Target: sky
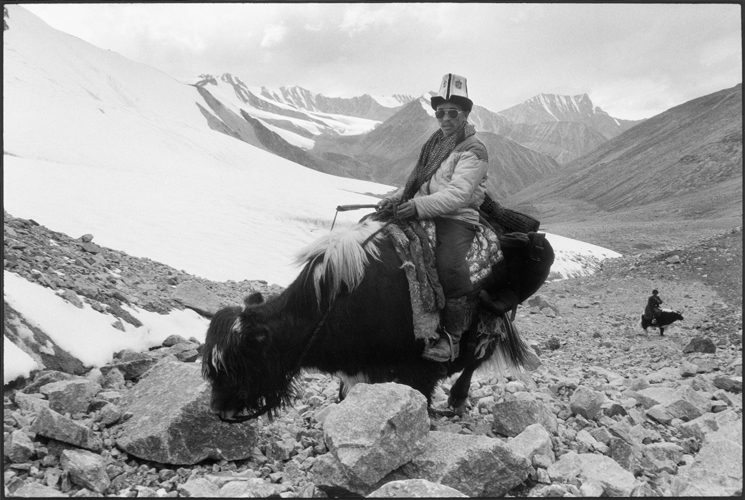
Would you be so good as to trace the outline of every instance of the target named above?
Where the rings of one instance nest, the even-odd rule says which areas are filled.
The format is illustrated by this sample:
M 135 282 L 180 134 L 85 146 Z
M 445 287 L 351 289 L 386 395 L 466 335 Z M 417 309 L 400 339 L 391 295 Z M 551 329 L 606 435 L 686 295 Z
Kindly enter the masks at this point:
M 190 79 L 197 75 L 231 73 L 252 86 L 299 86 L 330 97 L 403 94 L 416 97 L 437 89 L 442 75 L 452 72 L 467 78 L 470 97 L 475 103 L 496 112 L 521 103 L 541 93 L 565 95 L 588 94 L 594 104 L 615 117 L 629 120 L 648 118 L 687 101 L 736 85 L 742 81 L 741 5 L 737 4 L 635 3 L 301 3 L 113 4 L 21 4 L 53 27 L 160 70 L 177 79 Z
M 89 233 L 98 245 L 139 257 L 145 257 L 197 276 L 216 281 L 262 280 L 287 287 L 300 271 L 294 259 L 308 245 L 331 230 L 336 205 L 374 203 L 379 199 L 365 193 L 389 193 L 391 186 L 327 175 L 304 167 L 210 129 L 199 110 L 200 96 L 193 87 L 178 82 L 161 72 L 78 40 L 63 36 L 11 4 L 10 29 L 4 33 L 3 112 L 3 205 L 11 216 L 34 220 L 45 227 L 76 238 Z M 115 318 L 89 308 L 77 309 L 49 289 L 4 270 L 3 299 L 65 349 L 89 366 L 102 366 L 120 349 L 146 350 L 174 333 L 203 340 L 207 320 L 188 310 L 162 315 L 122 306 L 144 324 L 139 329 L 124 323 L 125 334 L 111 326 Z M 546 234 L 557 255 L 552 269 L 565 278 L 592 273 L 603 259 L 620 256 L 614 251 L 558 235 Z M 5 383 L 36 368 L 33 360 L 4 339 L 4 377 Z M 367 211 L 340 212 L 333 231 L 348 229 Z

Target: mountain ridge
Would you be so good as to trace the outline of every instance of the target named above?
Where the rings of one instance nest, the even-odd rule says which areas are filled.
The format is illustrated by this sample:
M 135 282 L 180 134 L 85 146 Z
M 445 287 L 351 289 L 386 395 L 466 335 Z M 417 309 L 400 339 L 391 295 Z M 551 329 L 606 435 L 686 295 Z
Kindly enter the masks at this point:
M 194 85 L 204 86 L 225 84 L 233 88 L 240 105 L 249 106 L 245 111 L 279 134 L 287 141 L 306 150 L 314 149 L 316 140 L 325 135 L 337 136 L 360 135 L 369 133 L 414 100 L 427 100 L 435 93 L 430 91 L 417 98 L 398 94 L 388 97 L 386 107 L 368 94 L 351 98 L 329 98 L 298 86 L 275 89 L 248 86 L 238 77 L 225 72 L 219 77 L 200 75 Z M 548 94 L 542 94 L 499 113 L 475 104 L 469 118 L 480 131 L 502 134 L 530 149 L 551 157 L 560 164 L 564 164 L 587 153 L 603 142 L 640 122 L 613 118 L 592 103 L 587 93 L 577 97 Z M 371 121 L 365 125 L 352 128 L 327 123 L 330 118 L 337 118 L 343 115 Z M 377 178 L 373 175 L 359 174 L 382 182 L 387 177 Z M 296 120 L 310 122 L 304 125 Z M 219 93 L 212 92 L 219 99 Z M 343 144 L 350 142 L 342 139 Z
M 633 209 L 643 221 L 662 213 L 671 219 L 680 220 L 689 217 L 727 216 L 736 217 L 742 210 L 742 87 L 739 85 L 691 100 L 651 118 L 600 146 L 592 152 L 566 165 L 561 176 L 549 176 L 510 198 L 511 203 L 529 205 L 547 218 L 573 217 L 566 207 L 572 200 L 583 203 L 602 213 L 624 213 Z M 646 206 L 650 213 L 643 215 Z
M 438 128 L 434 114 L 425 99 L 421 98 L 406 105 L 392 117 L 368 133 L 358 136 L 338 137 L 320 137 L 311 153 L 322 155 L 329 153 L 347 156 L 368 165 L 367 173 L 370 180 L 396 186 L 403 185 L 418 159 L 422 145 Z M 489 189 L 495 196 L 504 197 L 511 193 L 519 191 L 544 176 L 559 170 L 561 166 L 549 157 L 525 147 L 504 135 L 481 131 L 477 135 L 486 145 L 489 158 Z
M 625 120 L 612 117 L 599 107 L 593 104 L 587 93 L 573 96 L 542 93 L 519 104 L 498 112 L 516 123 L 522 123 L 534 125 L 547 122 L 579 122 L 584 123 L 600 132 L 607 139 L 611 139 L 619 134 L 644 120 Z
M 302 111 L 306 111 L 318 113 L 339 114 L 379 121 L 383 121 L 393 114 L 394 109 L 413 100 L 413 97 L 400 94 L 376 98 L 368 94 L 349 98 L 329 97 L 319 93 L 315 93 L 300 86 L 281 87 L 273 89 L 264 86 L 258 87 L 251 87 L 244 83 L 240 78 L 229 73 L 224 73 L 218 77 L 202 73 L 194 84 L 199 86 L 212 85 L 217 86 L 219 80 L 233 87 L 236 93 L 244 103 L 250 104 L 260 109 L 268 109 L 274 103 L 273 112 L 284 112 L 292 113 L 295 108 L 295 116 L 302 116 Z

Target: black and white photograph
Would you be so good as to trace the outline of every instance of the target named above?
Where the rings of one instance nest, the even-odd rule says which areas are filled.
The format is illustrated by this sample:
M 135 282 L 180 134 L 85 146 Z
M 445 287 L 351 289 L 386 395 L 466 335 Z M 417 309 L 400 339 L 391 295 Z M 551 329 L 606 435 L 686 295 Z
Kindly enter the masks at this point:
M 5 2 L 3 6 L 4 408 L 3 487 L 4 497 L 315 498 L 731 497 L 743 494 L 742 347 L 742 225 L 743 211 L 742 6 L 738 3 L 289 3 L 156 3 Z

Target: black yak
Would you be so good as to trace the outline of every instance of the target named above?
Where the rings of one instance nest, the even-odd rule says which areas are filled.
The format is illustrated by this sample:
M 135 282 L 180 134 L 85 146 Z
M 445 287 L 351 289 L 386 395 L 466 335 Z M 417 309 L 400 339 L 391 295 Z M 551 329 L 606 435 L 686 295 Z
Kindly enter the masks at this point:
M 657 324 L 653 326 L 651 318 L 644 314 L 641 317 L 641 326 L 646 331 L 650 327 L 654 328 L 657 327 L 660 331 L 660 335 L 664 335 L 664 327 L 670 325 L 676 321 L 685 319 L 681 316 L 683 315 L 676 311 L 662 310 L 657 317 Z
M 372 383 L 395 382 L 407 385 L 421 392 L 431 405 L 434 390 L 439 381 L 455 373 L 463 372 L 451 389 L 448 404 L 461 413 L 466 406 L 472 373 L 484 362 L 499 368 L 522 365 L 528 349 L 505 317 L 506 334 L 494 337 L 486 345 L 478 333 L 479 314 L 474 314 L 474 323 L 462 338 L 459 358 L 450 363 L 440 363 L 422 359 L 424 341 L 415 337 L 412 324 L 413 315 L 408 282 L 400 260 L 389 238 L 383 236 L 381 222 L 366 221 L 345 232 L 332 232 L 307 247 L 299 259 L 304 265 L 298 277 L 280 294 L 263 303 L 260 293 L 250 296 L 243 307 L 229 307 L 221 310 L 212 318 L 203 350 L 202 373 L 212 386 L 210 408 L 224 420 L 241 421 L 266 413 L 273 416 L 293 399 L 295 379 L 302 368 L 338 376 L 346 389 L 359 382 Z M 244 409 L 249 415 L 239 415 Z

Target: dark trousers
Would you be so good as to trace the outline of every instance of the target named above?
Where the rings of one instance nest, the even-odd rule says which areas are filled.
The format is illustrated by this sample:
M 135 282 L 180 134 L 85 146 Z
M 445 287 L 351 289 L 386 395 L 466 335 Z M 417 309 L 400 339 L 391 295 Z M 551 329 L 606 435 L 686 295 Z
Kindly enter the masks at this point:
M 436 229 L 436 241 L 435 255 L 437 272 L 446 299 L 452 299 L 461 297 L 472 291 L 469 268 L 466 259 L 476 233 L 476 225 L 444 217 L 437 217 L 433 219 Z

